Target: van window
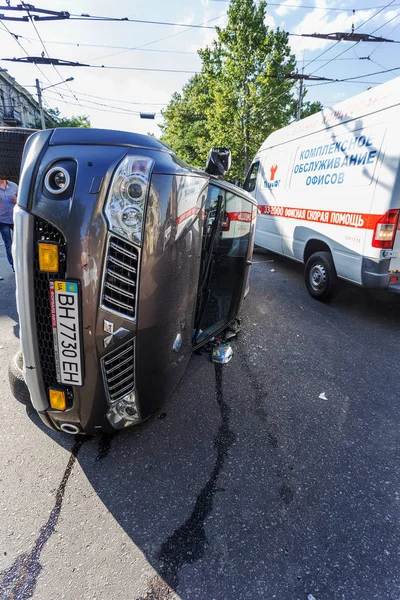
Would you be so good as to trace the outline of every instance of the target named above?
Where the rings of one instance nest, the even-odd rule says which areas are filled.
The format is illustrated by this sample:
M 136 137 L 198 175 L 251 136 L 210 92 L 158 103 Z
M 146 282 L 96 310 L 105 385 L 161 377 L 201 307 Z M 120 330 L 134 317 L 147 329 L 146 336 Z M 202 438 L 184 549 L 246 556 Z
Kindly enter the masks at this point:
M 257 177 L 259 169 L 260 163 L 258 160 L 257 162 L 253 163 L 247 175 L 244 183 L 243 186 L 244 189 L 249 192 L 253 192 L 256 186 Z

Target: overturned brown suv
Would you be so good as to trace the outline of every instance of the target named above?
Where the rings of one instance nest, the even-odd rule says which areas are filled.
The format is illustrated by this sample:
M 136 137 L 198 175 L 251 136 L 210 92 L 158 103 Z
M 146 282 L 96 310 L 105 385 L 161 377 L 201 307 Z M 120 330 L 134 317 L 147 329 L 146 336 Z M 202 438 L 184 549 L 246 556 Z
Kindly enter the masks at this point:
M 23 373 L 33 406 L 48 426 L 69 433 L 99 433 L 123 428 L 146 419 L 171 393 L 183 374 L 192 352 L 228 326 L 236 316 L 246 291 L 256 215 L 256 202 L 247 192 L 205 172 L 192 168 L 178 159 L 170 149 L 154 138 L 126 132 L 86 129 L 56 129 L 36 133 L 30 137 L 25 148 L 15 218 L 14 254 L 23 359 Z M 216 152 L 210 156 L 216 174 L 220 171 L 220 155 Z

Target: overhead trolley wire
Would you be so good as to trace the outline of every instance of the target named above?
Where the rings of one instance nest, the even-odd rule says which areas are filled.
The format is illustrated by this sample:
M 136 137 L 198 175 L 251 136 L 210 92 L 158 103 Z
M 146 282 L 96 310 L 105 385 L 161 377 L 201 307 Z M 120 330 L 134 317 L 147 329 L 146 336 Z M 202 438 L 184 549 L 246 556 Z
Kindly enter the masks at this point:
M 400 16 L 400 12 L 388 21 L 373 31 L 372 34 L 374 33 L 391 22 L 396 19 Z M 372 61 L 371 56 L 381 47 L 384 42 L 380 42 L 369 54 L 366 58 Z M 400 26 L 399 22 L 389 33 L 388 35 L 392 35 L 396 29 Z M 374 63 L 377 64 L 379 63 Z
M 44 40 L 44 43 L 49 44 L 65 45 L 81 47 L 86 47 L 103 48 L 123 50 L 132 51 L 136 50 L 146 52 L 165 53 L 189 55 L 196 55 L 197 57 L 197 52 L 192 52 L 180 50 L 155 49 L 147 48 L 135 47 L 121 46 L 100 44 L 96 44 L 76 42 L 66 42 L 51 40 Z M 25 37 L 24 39 L 31 41 L 36 41 L 36 38 Z
M 12 11 L 15 16 L 17 12 L 26 11 L 29 18 L 16 16 L 8 17 L 3 18 L 16 21 L 27 21 L 28 19 L 41 20 L 55 20 L 59 19 L 66 20 L 92 21 L 115 22 L 124 22 L 146 24 L 169 26 L 190 28 L 209 29 L 213 29 L 203 24 L 199 25 L 175 22 L 138 19 L 134 19 L 127 17 L 112 17 L 101 15 L 91 15 L 87 13 L 77 14 L 73 14 L 66 11 L 59 12 L 40 9 L 22 0 L 20 5 L 13 7 L 10 6 L 10 0 L 6 0 L 7 6 L 2 6 L 2 10 Z M 31 15 L 31 11 L 39 14 Z
M 104 105 L 107 108 L 98 108 L 95 106 L 86 105 L 81 103 L 74 103 L 70 104 L 64 100 L 56 102 L 63 102 L 68 104 L 71 106 L 86 108 L 93 110 L 101 111 L 101 112 L 118 114 L 138 116 L 140 115 L 140 111 L 130 111 L 127 109 L 120 108 L 120 107 L 116 110 L 111 107 Z M 156 111 L 155 116 L 159 116 L 162 114 Z
M 5 23 L 0 19 L 0 23 L 3 27 L 11 36 L 14 40 L 19 46 L 22 50 L 26 56 L 29 56 L 28 52 L 25 49 L 20 42 L 17 35 L 11 32 Z M 36 63 L 36 67 L 44 78 L 48 83 L 52 84 L 52 82 L 49 78 L 37 64 Z M 58 92 L 61 98 L 63 96 Z
M 358 82 L 357 80 L 362 79 L 368 77 L 380 75 L 400 70 L 400 66 L 395 68 L 386 69 L 372 73 L 368 73 L 363 75 L 340 79 L 336 79 L 331 81 L 326 81 L 309 85 L 309 87 L 314 87 L 322 85 L 327 85 L 333 83 L 372 83 L 372 85 L 377 85 L 377 83 L 367 82 L 366 81 L 362 82 Z
M 91 98 L 95 98 L 99 100 L 104 100 L 106 101 L 132 105 L 149 106 L 167 106 L 168 102 L 163 103 L 141 102 L 130 101 L 117 99 L 113 98 L 113 99 L 96 95 L 84 93 L 76 90 L 71 90 L 72 94 L 76 94 L 79 96 L 83 96 Z M 27 88 L 32 87 L 36 87 L 34 86 L 26 85 Z
M 171 22 L 167 22 L 150 20 L 133 19 L 126 17 L 119 18 L 115 17 L 100 16 L 84 15 L 78 15 L 70 14 L 70 20 L 79 20 L 88 22 L 89 21 L 117 22 L 125 22 L 158 25 L 179 27 L 205 29 L 212 29 L 214 28 L 203 24 L 199 25 L 193 24 Z
M 167 36 L 164 36 L 155 40 L 146 43 L 139 46 L 118 52 L 105 55 L 92 59 L 93 60 L 100 60 L 104 58 L 107 58 L 125 53 L 134 50 L 138 50 L 154 44 L 164 40 L 172 38 L 182 34 L 190 29 L 185 29 L 185 30 L 173 33 Z M 220 19 L 226 15 L 222 15 L 212 18 L 205 22 L 205 24 L 213 22 Z
M 285 2 L 278 3 L 272 2 L 267 1 L 267 9 L 269 5 L 270 6 L 283 7 L 303 9 L 308 9 L 329 11 L 348 12 L 353 12 L 353 9 L 347 8 L 332 7 L 328 6 L 324 7 L 320 7 L 315 5 L 301 4 L 288 4 Z M 374 9 L 385 8 L 382 4 L 381 6 L 367 7 L 358 7 L 356 11 L 376 10 Z M 211 0 L 217 2 L 228 2 L 231 0 Z M 397 4 L 393 6 L 400 6 L 400 4 Z
M 74 93 L 75 93 L 81 96 L 89 97 L 112 102 L 115 102 L 123 104 L 141 105 L 156 106 L 165 106 L 169 103 L 160 103 L 142 102 L 138 102 L 123 100 L 112 99 L 95 95 L 93 95 L 81 92 L 75 90 Z
M 335 47 L 335 46 L 341 42 L 339 41 L 332 46 L 327 49 L 308 62 L 304 65 L 303 69 L 315 62 L 322 56 Z M 264 106 L 265 108 L 271 105 L 288 92 L 297 84 L 295 82 L 288 90 L 284 90 L 279 96 L 272 99 Z M 325 81 L 319 83 L 311 84 L 307 87 L 315 87 L 318 85 L 327 85 L 332 83 L 336 83 L 339 81 Z M 393 5 L 395 0 L 393 0 L 384 6 L 383 9 Z M 328 64 L 339 57 L 335 57 L 335 59 L 330 59 L 327 64 Z M 364 25 L 367 21 L 358 26 L 357 29 Z M 373 16 L 376 16 L 382 11 L 380 10 Z M 369 76 L 368 74 L 361 76 L 364 78 Z M 345 50 L 354 48 L 354 45 Z M 342 82 L 350 82 L 350 80 L 346 80 Z M 382 7 L 374 7 L 381 9 Z M 279 87 L 283 87 L 283 83 Z M 343 53 L 337 56 L 341 56 L 344 52 Z M 315 73 L 315 70 L 311 75 Z
M 387 25 L 391 22 L 396 19 L 400 16 L 400 12 L 393 17 L 377 28 L 373 31 L 372 31 L 370 35 L 372 35 Z M 395 29 L 398 27 L 396 26 L 394 29 Z M 391 35 L 390 33 L 387 35 Z M 381 44 L 383 43 L 385 42 L 381 42 Z M 394 31 L 393 29 L 392 31 Z
M 2 58 L 3 61 L 12 62 L 23 64 L 46 64 L 51 65 L 53 60 L 58 66 L 64 66 L 107 70 L 108 69 L 131 71 L 148 72 L 173 73 L 195 74 L 200 72 L 191 70 L 169 69 L 141 67 L 133 67 L 113 65 L 93 65 L 75 62 L 66 61 L 59 59 L 34 56 L 27 56 L 29 57 L 11 58 Z
M 41 36 L 36 25 L 32 16 L 29 9 L 29 5 L 25 5 L 24 2 L 22 6 L 26 7 L 25 9 L 28 15 L 30 21 L 36 33 L 38 39 L 43 49 L 44 54 L 49 58 L 49 54 Z M 64 79 L 62 75 L 60 73 L 55 65 L 53 65 L 53 67 L 55 71 L 60 78 L 60 79 Z M 71 91 L 68 85 L 68 82 L 63 81 L 63 83 L 68 90 Z M 62 97 L 62 95 L 60 91 L 58 89 L 57 93 Z
M 337 80 L 336 82 L 343 82 L 352 81 L 366 77 L 369 77 L 396 71 L 400 70 L 400 66 L 392 68 L 391 68 L 376 72 L 372 73 L 369 73 L 362 75 Z
M 113 107 L 109 104 L 106 104 L 101 102 L 97 102 L 93 100 L 87 99 L 83 99 L 83 102 L 96 105 L 111 108 Z M 136 110 L 136 112 L 132 109 L 116 106 L 115 108 L 116 108 L 122 111 L 126 111 L 127 113 L 131 113 L 140 114 L 141 111 Z M 136 103 L 136 104 L 141 105 L 156 106 L 149 103 Z M 75 93 L 73 97 L 74 98 L 80 103 L 82 101 L 77 99 Z M 160 104 L 157 106 L 166 106 L 166 104 Z M 101 99 L 103 98 L 95 96 L 97 97 L 95 98 Z M 72 95 L 68 97 L 72 98 Z
M 355 31 L 361 27 L 363 26 L 374 18 L 384 10 L 394 3 L 395 0 L 390 1 L 387 5 L 380 8 L 380 10 L 379 10 L 365 21 L 355 29 Z
M 371 53 L 370 51 L 369 57 L 370 57 L 381 47 L 384 42 L 380 42 L 372 51 Z M 400 26 L 400 23 L 394 27 L 388 35 L 392 35 L 396 29 Z M 400 14 L 396 16 L 400 16 Z
M 134 67 L 113 66 L 97 65 L 86 65 L 90 68 L 116 69 L 121 70 L 146 71 L 178 73 L 184 73 L 193 74 L 198 71 L 171 69 L 157 69 Z M 105 17 L 93 17 L 96 20 L 128 21 L 137 22 L 144 22 L 148 23 L 170 25 L 185 26 L 187 31 L 194 27 L 200 28 L 213 29 L 213 27 L 205 27 L 204 25 L 194 26 L 186 24 L 181 24 L 161 22 L 143 21 L 128 19 L 126 18 L 120 19 Z M 122 52 L 118 52 L 106 56 L 112 56 L 126 52 L 143 49 L 146 46 L 151 45 L 165 39 L 184 33 L 184 30 L 170 35 L 134 48 L 122 48 Z M 319 58 L 332 49 L 340 42 L 336 42 L 336 44 L 318 55 L 315 59 L 310 60 L 303 68 L 307 67 L 314 62 L 327 62 L 324 66 L 339 59 L 340 56 L 351 48 L 346 49 L 345 51 L 333 58 L 327 61 L 319 61 Z M 356 30 L 360 28 L 370 21 L 384 10 L 390 6 L 400 6 L 394 4 L 395 0 L 390 1 L 386 6 L 377 7 L 379 10 L 356 28 Z M 366 77 L 390 72 L 399 69 L 395 68 L 393 69 L 389 69 L 375 73 L 367 74 L 353 78 L 348 78 L 341 80 L 337 80 L 334 82 L 351 82 L 355 79 L 365 78 Z M 42 45 L 45 54 L 49 57 L 46 47 L 35 25 L 31 16 L 31 21 L 39 40 Z M 19 42 L 16 35 L 11 33 L 11 32 L 2 22 L 2 24 L 20 46 L 28 57 L 27 52 Z M 400 13 L 391 19 L 386 23 L 375 30 L 377 31 L 400 15 Z M 206 22 L 207 23 L 221 18 L 226 15 L 221 15 Z M 76 101 L 79 101 L 74 92 L 67 86 L 69 90 L 73 95 Z M 46 77 L 37 64 L 36 66 L 47 80 L 51 83 L 47 76 Z M 271 101 L 275 101 L 289 90 L 285 90 L 281 95 Z M 59 76 L 62 77 L 54 64 L 53 66 Z M 89 21 L 92 17 L 88 18 L 84 15 L 80 15 Z M 322 68 L 322 65 L 311 74 L 311 75 Z M 93 60 L 98 60 L 106 57 L 104 56 Z M 91 97 L 100 99 L 100 97 L 92 96 Z M 122 111 L 127 112 L 127 109 L 121 109 Z M 95 102 L 87 100 L 94 105 Z M 158 50 L 150 49 L 154 52 Z M 97 104 L 101 106 L 100 102 L 95 104 Z M 91 109 L 95 107 L 87 107 Z M 29 10 L 26 9 L 29 15 Z M 331 82 L 324 82 L 325 84 Z M 61 95 L 58 91 L 57 93 L 61 96 Z M 281 4 L 275 4 L 279 6 Z M 369 10 L 372 7 L 368 7 Z M 365 11 L 366 9 L 360 9 Z M 345 58 L 340 60 L 346 60 Z
M 314 62 L 331 50 L 337 46 L 341 41 L 342 40 L 338 40 L 333 46 L 331 46 L 325 50 L 316 57 L 307 63 L 304 67 L 305 68 L 307 67 Z M 381 9 L 370 18 L 368 19 L 356 28 L 355 31 L 364 25 L 365 23 L 378 14 L 383 10 L 382 7 L 378 7 Z M 391 5 L 395 2 L 395 0 L 391 0 L 391 2 L 383 7 L 384 8 L 386 8 Z M 350 46 L 349 49 L 353 48 L 355 46 Z M 332 62 L 333 58 L 327 62 Z M 355 45 L 357 45 L 358 41 Z M 339 56 L 342 54 L 338 55 Z
M 354 30 L 355 31 L 359 30 L 362 27 L 368 22 L 382 12 L 386 8 L 392 5 L 396 0 L 391 0 L 385 7 L 381 8 L 364 22 L 357 26 Z M 356 42 L 355 44 L 347 48 L 342 52 L 335 57 L 331 59 L 324 65 L 315 70 L 310 74 L 314 74 L 322 68 L 326 67 L 329 64 L 350 50 L 351 50 L 361 42 Z M 331 50 L 337 46 L 341 42 L 340 40 L 327 50 Z M 309 66 L 313 61 L 312 59 L 305 67 Z M 324 52 L 315 58 L 318 58 L 326 53 Z

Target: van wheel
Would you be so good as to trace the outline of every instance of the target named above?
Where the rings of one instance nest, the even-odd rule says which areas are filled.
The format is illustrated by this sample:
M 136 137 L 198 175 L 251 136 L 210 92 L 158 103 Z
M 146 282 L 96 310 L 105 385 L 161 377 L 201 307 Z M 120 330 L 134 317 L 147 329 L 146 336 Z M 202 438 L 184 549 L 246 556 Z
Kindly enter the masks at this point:
M 337 283 L 337 276 L 332 256 L 330 252 L 322 251 L 311 255 L 306 264 L 305 271 L 305 281 L 307 289 L 312 297 L 320 301 L 329 301 L 333 296 Z
M 15 399 L 22 404 L 28 407 L 32 407 L 32 404 L 29 391 L 23 376 L 23 356 L 21 351 L 19 351 L 10 359 L 8 374 L 11 391 Z

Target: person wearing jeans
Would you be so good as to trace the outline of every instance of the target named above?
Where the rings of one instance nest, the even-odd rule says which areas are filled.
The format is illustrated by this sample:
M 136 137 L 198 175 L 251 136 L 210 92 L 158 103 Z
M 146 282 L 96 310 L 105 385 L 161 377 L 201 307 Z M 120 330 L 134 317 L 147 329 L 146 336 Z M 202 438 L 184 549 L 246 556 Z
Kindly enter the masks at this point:
M 7 257 L 14 273 L 14 267 L 13 263 L 12 250 L 13 222 L 13 213 L 17 198 L 18 186 L 14 183 L 4 179 L 0 179 L 0 233 L 3 239 L 5 246 Z

